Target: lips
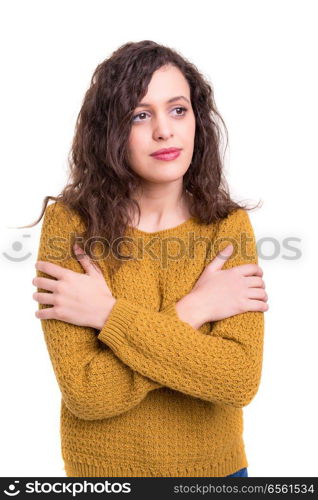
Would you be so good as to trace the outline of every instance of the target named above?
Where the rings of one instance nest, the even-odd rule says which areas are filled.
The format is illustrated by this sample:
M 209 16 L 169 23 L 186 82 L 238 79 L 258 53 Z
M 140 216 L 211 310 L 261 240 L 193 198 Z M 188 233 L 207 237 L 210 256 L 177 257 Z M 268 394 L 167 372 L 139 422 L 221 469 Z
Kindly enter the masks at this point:
M 180 150 L 176 150 L 176 149 L 173 151 L 171 151 L 164 153 L 152 155 L 154 159 L 164 161 L 170 161 L 176 159 L 180 154 Z
M 159 156 L 175 154 L 180 152 L 182 150 L 179 148 L 164 148 L 159 150 L 158 150 L 151 154 L 151 156 Z

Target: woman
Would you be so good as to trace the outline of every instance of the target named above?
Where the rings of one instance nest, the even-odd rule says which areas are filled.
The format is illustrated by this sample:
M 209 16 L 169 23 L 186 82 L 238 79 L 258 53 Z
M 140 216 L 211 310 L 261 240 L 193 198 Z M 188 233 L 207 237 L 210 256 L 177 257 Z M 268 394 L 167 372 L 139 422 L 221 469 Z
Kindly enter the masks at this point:
M 40 319 L 49 353 L 61 392 L 61 442 L 66 474 L 70 476 L 189 476 L 217 477 L 247 475 L 247 460 L 242 436 L 243 424 L 242 408 L 251 402 L 258 389 L 261 374 L 264 325 L 264 313 L 268 308 L 262 269 L 258 265 L 254 233 L 246 209 L 231 199 L 223 176 L 220 149 L 221 131 L 218 120 L 224 124 L 216 108 L 211 87 L 194 65 L 169 48 L 147 40 L 123 45 L 96 68 L 79 114 L 70 159 L 70 182 L 58 197 L 45 197 L 56 202 L 46 207 L 39 247 L 36 277 L 32 281 L 38 291 L 32 297 L 40 304 L 36 316 Z

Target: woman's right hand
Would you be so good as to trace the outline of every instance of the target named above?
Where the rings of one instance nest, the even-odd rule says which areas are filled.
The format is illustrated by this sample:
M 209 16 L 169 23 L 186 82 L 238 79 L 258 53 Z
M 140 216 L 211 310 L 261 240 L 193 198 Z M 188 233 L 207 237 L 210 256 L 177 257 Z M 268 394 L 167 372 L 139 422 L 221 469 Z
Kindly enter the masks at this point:
M 234 267 L 226 270 L 221 269 L 227 259 L 231 256 L 233 249 L 233 245 L 228 245 L 225 249 L 220 252 L 214 259 L 204 270 L 191 291 L 188 296 L 196 309 L 200 311 L 200 322 L 204 323 L 206 322 L 215 321 L 248 311 L 266 311 L 270 308 L 267 303 L 268 297 L 265 291 L 265 285 L 262 279 L 263 272 L 258 264 L 247 264 Z

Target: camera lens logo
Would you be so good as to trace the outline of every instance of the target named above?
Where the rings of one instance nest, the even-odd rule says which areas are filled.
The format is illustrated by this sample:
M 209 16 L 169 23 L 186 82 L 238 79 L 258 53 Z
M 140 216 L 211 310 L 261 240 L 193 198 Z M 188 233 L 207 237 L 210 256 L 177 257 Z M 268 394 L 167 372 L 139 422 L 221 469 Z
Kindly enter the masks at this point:
M 15 256 L 16 255 L 11 255 L 5 252 L 2 252 L 2 255 L 9 260 L 13 262 L 19 262 L 24 261 L 29 258 L 32 255 L 29 251 L 27 254 L 23 255 L 19 255 Z M 23 244 L 19 241 L 14 241 L 12 245 L 11 246 L 12 250 L 16 253 L 20 253 L 23 248 Z M 32 236 L 29 234 L 23 234 L 22 237 L 25 238 L 29 238 Z
M 11 491 L 4 490 L 4 493 L 9 496 L 15 496 L 19 494 L 20 492 L 20 490 L 16 490 L 16 485 L 12 483 L 8 486 L 8 490 L 10 490 Z M 13 482 L 15 483 L 19 483 L 19 480 L 17 480 Z

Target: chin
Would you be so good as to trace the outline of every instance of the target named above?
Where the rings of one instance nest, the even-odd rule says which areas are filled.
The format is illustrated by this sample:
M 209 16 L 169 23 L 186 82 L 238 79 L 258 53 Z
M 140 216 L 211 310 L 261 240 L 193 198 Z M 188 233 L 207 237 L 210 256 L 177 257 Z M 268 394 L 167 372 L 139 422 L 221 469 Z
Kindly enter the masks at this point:
M 172 175 L 168 176 L 166 175 L 158 176 L 150 178 L 144 178 L 145 181 L 156 183 L 173 182 L 178 180 L 183 177 L 183 174 L 179 175 Z

